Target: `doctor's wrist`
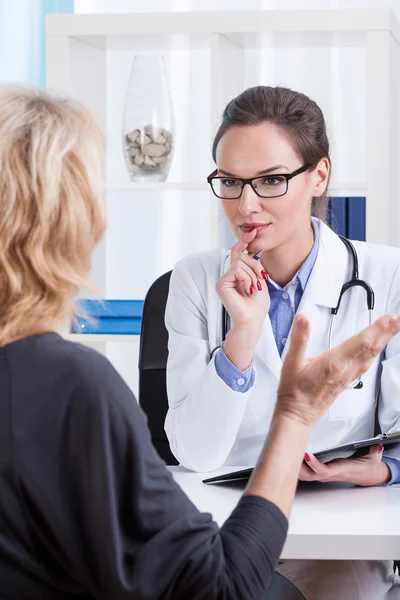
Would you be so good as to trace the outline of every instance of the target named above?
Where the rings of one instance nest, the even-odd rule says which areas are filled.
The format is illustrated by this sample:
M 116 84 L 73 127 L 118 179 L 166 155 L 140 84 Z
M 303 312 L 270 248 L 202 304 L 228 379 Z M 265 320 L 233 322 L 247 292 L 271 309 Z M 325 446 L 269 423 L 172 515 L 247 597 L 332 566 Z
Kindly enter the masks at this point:
M 237 327 L 233 326 L 227 334 L 223 347 L 226 356 L 234 366 L 241 371 L 245 371 L 251 364 L 253 359 L 253 354 L 261 333 L 261 329 L 253 326 L 245 327 Z

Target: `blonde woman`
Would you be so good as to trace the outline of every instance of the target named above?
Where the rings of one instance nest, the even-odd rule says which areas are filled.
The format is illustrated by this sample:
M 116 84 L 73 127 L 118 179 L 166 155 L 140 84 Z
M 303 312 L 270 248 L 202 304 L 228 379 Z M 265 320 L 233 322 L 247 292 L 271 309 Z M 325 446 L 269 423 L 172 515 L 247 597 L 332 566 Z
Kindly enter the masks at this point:
M 292 344 L 283 368 L 274 420 L 256 471 L 235 511 L 220 530 L 207 514 L 200 514 L 175 483 L 152 448 L 144 419 L 130 391 L 105 358 L 86 347 L 68 342 L 58 334 L 72 319 L 76 294 L 85 284 L 93 250 L 106 228 L 102 192 L 103 137 L 90 115 L 81 106 L 36 89 L 0 89 L 0 597 L 57 600 L 71 598 L 116 599 L 262 599 L 283 545 L 300 466 L 313 425 L 335 396 L 351 381 L 364 372 L 392 336 L 400 331 L 400 319 L 389 315 L 343 345 L 310 362 L 303 358 L 310 330 L 306 318 L 298 317 L 293 327 Z M 290 436 L 290 447 L 284 442 Z

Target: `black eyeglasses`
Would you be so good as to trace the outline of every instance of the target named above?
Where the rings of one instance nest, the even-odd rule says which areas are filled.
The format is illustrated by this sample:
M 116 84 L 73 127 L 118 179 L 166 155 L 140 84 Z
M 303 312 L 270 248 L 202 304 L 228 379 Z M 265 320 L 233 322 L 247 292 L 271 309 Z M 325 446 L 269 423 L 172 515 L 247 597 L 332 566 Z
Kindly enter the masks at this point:
M 223 176 L 217 176 L 218 169 L 208 176 L 207 180 L 211 187 L 214 194 L 219 198 L 226 200 L 240 199 L 245 185 L 249 184 L 258 196 L 264 198 L 270 198 L 279 197 L 285 195 L 288 190 L 289 180 L 311 168 L 311 164 L 307 164 L 289 174 L 269 174 L 247 179 L 238 178 Z

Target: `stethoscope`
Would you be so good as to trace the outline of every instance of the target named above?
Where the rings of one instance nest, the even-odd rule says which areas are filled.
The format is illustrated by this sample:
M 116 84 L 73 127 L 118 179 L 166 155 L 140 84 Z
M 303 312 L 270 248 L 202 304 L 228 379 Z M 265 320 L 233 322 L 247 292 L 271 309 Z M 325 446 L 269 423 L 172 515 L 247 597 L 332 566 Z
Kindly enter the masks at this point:
M 374 292 L 370 284 L 359 278 L 359 268 L 357 252 L 353 244 L 346 237 L 339 236 L 351 255 L 353 265 L 351 279 L 344 284 L 341 289 L 336 307 L 331 309 L 331 314 L 328 337 L 328 349 L 332 349 L 332 334 L 334 318 L 338 313 L 343 295 L 353 287 L 361 287 L 365 290 L 367 298 L 367 305 L 369 317 L 369 325 L 372 324 L 374 304 L 375 300 L 374 296 Z M 229 316 L 224 306 L 222 306 L 222 345 L 229 329 Z M 360 378 L 350 384 L 349 388 L 356 389 L 360 389 L 364 386 Z M 211 352 L 211 359 L 215 352 L 221 346 L 219 346 Z

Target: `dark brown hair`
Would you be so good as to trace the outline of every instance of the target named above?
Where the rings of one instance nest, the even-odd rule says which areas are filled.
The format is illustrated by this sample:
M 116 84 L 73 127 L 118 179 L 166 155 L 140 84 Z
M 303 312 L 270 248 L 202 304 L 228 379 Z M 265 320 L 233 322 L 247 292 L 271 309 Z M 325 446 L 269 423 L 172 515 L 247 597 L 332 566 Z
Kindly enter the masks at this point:
M 282 87 L 257 86 L 246 90 L 229 102 L 224 111 L 222 122 L 217 132 L 213 143 L 212 152 L 214 162 L 216 158 L 216 152 L 218 144 L 225 133 L 232 125 L 255 126 L 270 121 L 288 135 L 292 142 L 295 150 L 305 164 L 316 166 L 321 159 L 327 158 L 330 166 L 329 145 L 323 113 L 317 104 L 304 94 Z M 327 187 L 325 191 L 320 197 L 313 198 L 312 205 L 312 213 L 325 221 L 328 203 Z

